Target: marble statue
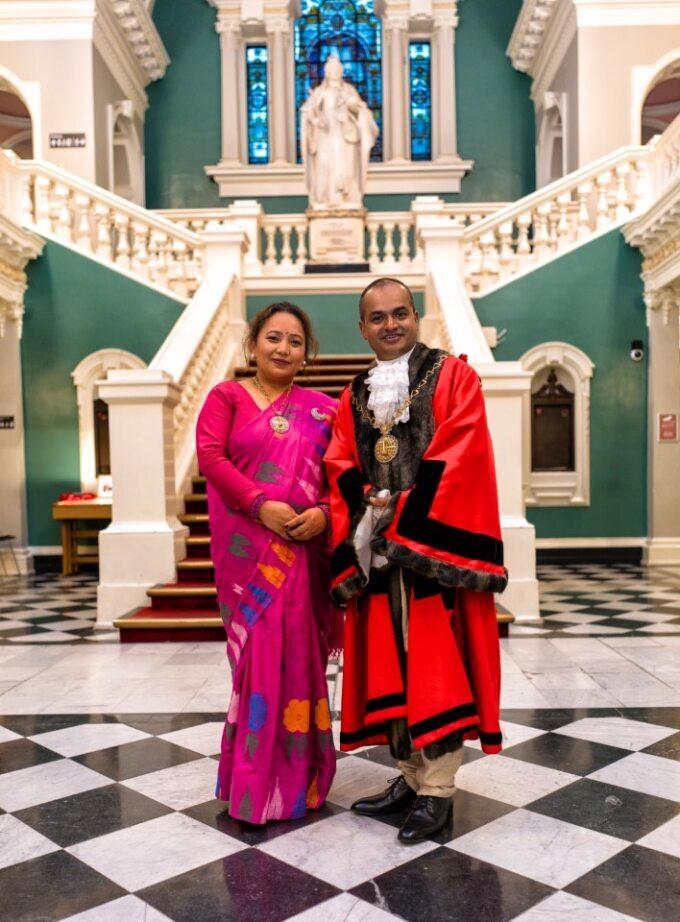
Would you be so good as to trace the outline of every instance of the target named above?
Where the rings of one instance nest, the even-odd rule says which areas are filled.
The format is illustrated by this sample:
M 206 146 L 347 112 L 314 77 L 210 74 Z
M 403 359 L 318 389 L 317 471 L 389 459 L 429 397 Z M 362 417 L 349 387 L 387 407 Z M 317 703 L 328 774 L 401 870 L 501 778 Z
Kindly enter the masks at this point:
M 344 211 L 361 210 L 363 203 L 370 152 L 378 137 L 378 128 L 370 110 L 353 85 L 343 80 L 343 65 L 337 56 L 332 55 L 325 61 L 323 82 L 313 90 L 301 109 L 301 143 L 310 208 L 321 211 Z

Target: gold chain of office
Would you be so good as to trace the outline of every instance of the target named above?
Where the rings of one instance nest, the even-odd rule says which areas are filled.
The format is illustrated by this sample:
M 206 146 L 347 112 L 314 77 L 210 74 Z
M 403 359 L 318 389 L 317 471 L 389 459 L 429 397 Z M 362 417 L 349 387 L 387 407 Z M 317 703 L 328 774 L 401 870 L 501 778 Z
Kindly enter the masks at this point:
M 359 402 L 354 393 L 350 391 L 352 404 L 360 414 L 364 421 L 368 422 L 372 427 L 378 429 L 381 434 L 374 447 L 374 456 L 379 463 L 387 464 L 395 459 L 399 450 L 399 441 L 391 432 L 404 412 L 412 403 L 432 377 L 440 368 L 448 356 L 444 355 L 438 360 L 397 408 L 390 421 L 380 425 L 373 415 Z

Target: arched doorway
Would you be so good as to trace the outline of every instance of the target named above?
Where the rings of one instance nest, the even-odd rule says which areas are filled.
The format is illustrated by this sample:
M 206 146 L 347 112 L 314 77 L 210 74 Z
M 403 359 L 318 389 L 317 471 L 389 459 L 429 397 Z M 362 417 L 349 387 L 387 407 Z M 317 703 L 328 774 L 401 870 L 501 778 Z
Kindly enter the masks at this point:
M 34 155 L 33 148 L 33 129 L 31 116 L 27 106 L 8 81 L 0 77 L 0 148 L 13 151 L 19 157 L 23 159 L 32 159 Z
M 643 144 L 648 143 L 655 135 L 663 133 L 680 112 L 680 60 L 662 72 L 649 91 L 643 105 L 642 112 L 641 139 Z
M 144 205 L 144 167 L 142 142 L 138 128 L 132 116 L 132 106 L 124 101 L 111 107 L 111 162 L 110 189 L 117 194 L 139 205 Z

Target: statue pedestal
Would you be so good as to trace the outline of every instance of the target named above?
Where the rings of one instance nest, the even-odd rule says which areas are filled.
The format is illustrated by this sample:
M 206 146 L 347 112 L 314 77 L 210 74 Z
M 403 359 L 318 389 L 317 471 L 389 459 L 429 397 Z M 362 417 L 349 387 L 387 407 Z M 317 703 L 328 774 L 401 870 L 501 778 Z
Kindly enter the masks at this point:
M 309 248 L 310 258 L 305 267 L 305 273 L 340 272 L 358 272 L 370 270 L 364 255 L 365 210 L 326 212 L 316 211 L 309 209 L 307 213 L 309 224 Z

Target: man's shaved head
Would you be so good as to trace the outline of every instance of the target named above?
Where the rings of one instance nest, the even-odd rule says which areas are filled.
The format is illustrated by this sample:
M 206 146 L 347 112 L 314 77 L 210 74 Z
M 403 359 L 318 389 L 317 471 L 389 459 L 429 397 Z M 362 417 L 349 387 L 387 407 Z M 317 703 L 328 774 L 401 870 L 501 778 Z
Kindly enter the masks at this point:
M 383 277 L 375 280 L 368 285 L 361 293 L 359 303 L 360 316 L 363 320 L 364 312 L 364 305 L 366 296 L 370 293 L 388 286 L 395 285 L 400 287 L 406 294 L 409 304 L 415 313 L 415 305 L 413 295 L 409 287 L 404 283 L 397 279 L 389 277 Z

